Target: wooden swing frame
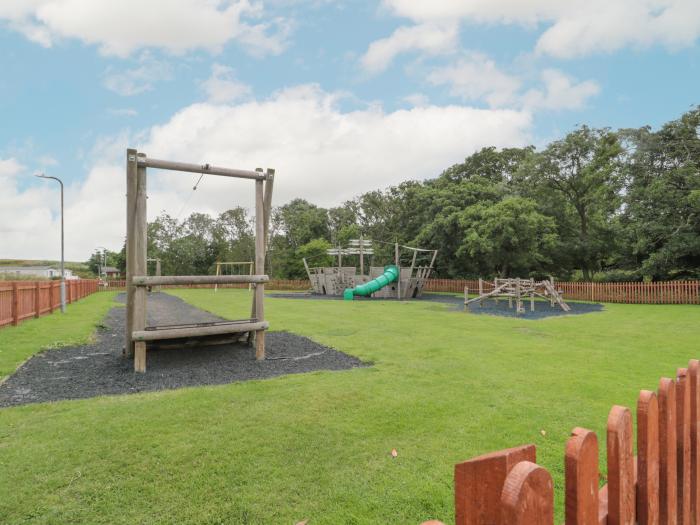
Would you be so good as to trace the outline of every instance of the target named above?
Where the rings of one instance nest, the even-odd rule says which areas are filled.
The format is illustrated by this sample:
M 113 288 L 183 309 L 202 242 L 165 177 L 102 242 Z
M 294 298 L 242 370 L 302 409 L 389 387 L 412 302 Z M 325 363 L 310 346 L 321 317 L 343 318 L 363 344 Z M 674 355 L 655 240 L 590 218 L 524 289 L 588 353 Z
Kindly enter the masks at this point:
M 146 371 L 146 341 L 187 338 L 240 333 L 248 333 L 248 341 L 254 339 L 256 360 L 265 359 L 265 331 L 269 326 L 264 317 L 264 284 L 269 281 L 264 269 L 274 176 L 274 169 L 251 171 L 169 161 L 150 158 L 134 149 L 127 149 L 127 222 L 126 251 L 127 289 L 125 355 L 134 358 L 134 371 L 142 373 Z M 255 180 L 255 273 L 250 275 L 206 276 L 147 276 L 147 171 L 148 167 L 159 169 Z M 147 287 L 166 285 L 211 284 L 225 284 L 230 283 L 249 283 L 255 286 L 250 319 L 211 323 L 146 327 L 146 309 Z

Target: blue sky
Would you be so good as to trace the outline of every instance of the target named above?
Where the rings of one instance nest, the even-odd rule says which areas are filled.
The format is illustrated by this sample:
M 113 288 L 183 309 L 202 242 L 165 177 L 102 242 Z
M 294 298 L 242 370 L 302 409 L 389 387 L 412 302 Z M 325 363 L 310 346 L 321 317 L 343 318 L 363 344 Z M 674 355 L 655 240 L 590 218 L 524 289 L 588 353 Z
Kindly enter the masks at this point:
M 68 258 L 85 259 L 96 245 L 118 249 L 123 239 L 123 153 L 131 145 L 153 156 L 247 168 L 274 166 L 278 172 L 277 205 L 297 196 L 330 206 L 363 192 L 410 179 L 429 178 L 483 146 L 541 145 L 564 134 L 578 124 L 618 127 L 659 126 L 699 102 L 700 14 L 691 0 L 554 1 L 478 0 L 388 0 L 368 2 L 304 0 L 153 0 L 146 6 L 133 0 L 116 3 L 90 0 L 30 0 L 0 5 L 0 176 L 9 190 L 0 195 L 0 257 L 53 257 L 56 251 L 57 201 L 54 189 L 30 175 L 38 170 L 63 178 L 67 185 L 67 229 L 75 233 L 68 244 Z M 207 182 L 193 197 L 191 177 L 168 178 L 157 174 L 149 182 L 149 217 L 163 211 L 176 215 L 199 211 L 218 213 L 233 205 L 250 205 L 248 189 Z

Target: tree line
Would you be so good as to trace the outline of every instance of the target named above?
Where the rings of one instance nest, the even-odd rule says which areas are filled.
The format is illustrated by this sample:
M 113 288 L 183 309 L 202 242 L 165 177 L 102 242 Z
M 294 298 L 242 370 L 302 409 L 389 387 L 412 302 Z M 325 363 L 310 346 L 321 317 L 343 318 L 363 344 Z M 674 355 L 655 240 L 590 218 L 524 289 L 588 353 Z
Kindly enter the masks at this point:
M 267 272 L 277 278 L 305 278 L 302 257 L 309 257 L 316 266 L 334 264 L 325 250 L 358 237 L 437 249 L 436 275 L 445 279 L 500 276 L 539 277 L 551 275 L 563 280 L 629 281 L 698 278 L 700 274 L 700 108 L 694 108 L 655 131 L 649 127 L 616 130 L 581 126 L 540 150 L 532 146 L 521 148 L 484 148 L 430 180 L 408 181 L 386 189 L 368 192 L 337 207 L 323 208 L 300 198 L 273 209 Z M 163 274 L 212 274 L 217 261 L 253 261 L 254 245 L 252 218 L 239 206 L 215 217 L 195 212 L 181 222 L 164 212 L 148 226 L 148 256 L 161 258 Z M 393 261 L 393 245 L 375 242 L 375 261 L 378 266 Z M 124 268 L 123 252 L 109 255 L 114 264 Z

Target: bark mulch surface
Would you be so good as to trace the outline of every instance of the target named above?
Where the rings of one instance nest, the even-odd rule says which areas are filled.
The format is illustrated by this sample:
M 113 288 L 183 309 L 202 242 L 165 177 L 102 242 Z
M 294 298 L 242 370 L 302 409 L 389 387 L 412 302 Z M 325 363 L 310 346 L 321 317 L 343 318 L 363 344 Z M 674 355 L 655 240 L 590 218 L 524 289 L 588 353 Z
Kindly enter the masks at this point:
M 95 342 L 81 346 L 71 346 L 43 351 L 33 356 L 0 386 L 0 407 L 42 402 L 171 389 L 192 386 L 225 384 L 238 381 L 264 379 L 284 375 L 320 370 L 342 370 L 369 365 L 356 358 L 317 343 L 305 337 L 285 332 L 267 332 L 266 337 L 266 361 L 255 361 L 254 349 L 243 343 L 233 342 L 215 345 L 204 341 L 186 341 L 176 347 L 148 347 L 147 372 L 141 375 L 133 371 L 133 360 L 122 357 L 125 327 L 125 308 L 115 307 L 107 315 L 102 326 L 98 330 Z M 219 317 L 191 306 L 178 298 L 164 293 L 153 293 L 148 297 L 148 325 L 154 325 L 222 321 Z
M 486 299 L 480 307 L 477 301 L 468 305 L 468 312 L 475 314 L 482 314 L 509 317 L 516 317 L 520 319 L 533 320 L 570 315 L 586 314 L 603 311 L 603 305 L 598 303 L 567 302 L 572 311 L 565 312 L 557 305 L 551 308 L 548 301 L 535 301 L 535 310 L 531 312 L 529 299 L 523 301 L 525 312 L 516 315 L 515 308 L 509 308 L 507 298 L 496 301 L 492 299 Z M 433 302 L 447 304 L 452 306 L 451 310 L 464 310 L 463 297 L 454 295 L 431 293 L 423 293 L 420 297 L 409 301 Z M 324 300 L 344 300 L 339 296 L 333 296 L 309 293 L 293 293 L 270 293 L 267 297 L 291 299 Z M 376 301 L 396 301 L 396 299 L 384 299 L 356 296 L 353 300 Z

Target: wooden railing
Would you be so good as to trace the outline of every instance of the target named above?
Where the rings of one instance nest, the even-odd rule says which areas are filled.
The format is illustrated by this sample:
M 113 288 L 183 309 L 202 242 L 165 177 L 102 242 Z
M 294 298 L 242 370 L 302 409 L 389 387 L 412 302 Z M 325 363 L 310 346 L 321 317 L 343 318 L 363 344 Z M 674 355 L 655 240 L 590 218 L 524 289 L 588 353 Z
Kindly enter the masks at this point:
M 51 313 L 60 307 L 60 281 L 0 281 L 0 327 L 8 325 L 16 325 L 25 319 L 38 317 Z M 68 280 L 66 284 L 66 304 L 71 303 L 97 291 L 98 287 L 98 280 Z
M 678 369 L 676 379 L 661 378 L 657 392 L 642 390 L 639 395 L 636 413 L 637 456 L 634 456 L 632 413 L 628 407 L 613 406 L 608 416 L 606 442 L 607 470 L 607 484 L 599 489 L 599 439 L 593 431 L 578 427 L 574 428 L 566 445 L 564 459 L 565 483 L 565 525 L 700 524 L 700 412 L 700 361 L 691 359 L 687 368 Z M 547 470 L 536 464 L 536 445 L 524 445 L 488 454 L 457 464 L 454 471 L 455 525 L 553 525 L 554 503 L 552 478 Z

